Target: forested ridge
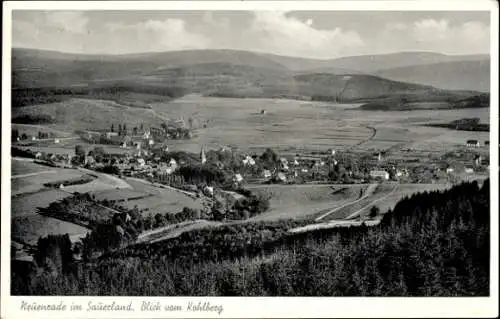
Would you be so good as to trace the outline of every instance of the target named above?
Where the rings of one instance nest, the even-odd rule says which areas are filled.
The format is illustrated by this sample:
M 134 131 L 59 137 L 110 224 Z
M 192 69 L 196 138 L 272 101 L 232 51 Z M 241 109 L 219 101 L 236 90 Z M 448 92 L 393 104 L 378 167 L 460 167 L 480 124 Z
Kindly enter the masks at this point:
M 13 268 L 12 295 L 167 295 L 283 296 L 489 296 L 490 222 L 489 180 L 481 187 L 474 181 L 455 186 L 449 190 L 420 193 L 400 201 L 392 211 L 387 212 L 379 226 L 369 228 L 365 226 L 325 230 L 293 235 L 286 231 L 302 223 L 295 221 L 253 224 L 249 223 L 224 226 L 219 228 L 193 231 L 176 238 L 149 245 L 137 245 L 105 255 L 91 263 L 81 265 L 55 275 L 42 271 L 28 275 L 19 273 Z

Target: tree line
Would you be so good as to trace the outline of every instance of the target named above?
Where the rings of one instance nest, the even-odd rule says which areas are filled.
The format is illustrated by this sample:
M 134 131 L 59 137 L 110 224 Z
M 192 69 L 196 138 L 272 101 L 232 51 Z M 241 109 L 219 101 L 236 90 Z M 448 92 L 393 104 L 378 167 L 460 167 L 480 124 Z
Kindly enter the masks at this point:
M 489 180 L 481 187 L 475 182 L 463 183 L 448 190 L 419 193 L 403 199 L 390 211 L 386 213 L 378 227 L 366 227 L 331 229 L 291 235 L 287 230 L 307 222 L 289 221 L 227 225 L 219 228 L 198 230 L 185 233 L 176 238 L 156 243 L 131 246 L 103 256 L 96 265 L 86 265 L 70 275 L 60 275 L 57 279 L 44 275 L 29 279 L 12 273 L 13 294 L 84 295 L 118 295 L 281 296 L 489 296 L 489 244 L 490 236 L 489 219 Z

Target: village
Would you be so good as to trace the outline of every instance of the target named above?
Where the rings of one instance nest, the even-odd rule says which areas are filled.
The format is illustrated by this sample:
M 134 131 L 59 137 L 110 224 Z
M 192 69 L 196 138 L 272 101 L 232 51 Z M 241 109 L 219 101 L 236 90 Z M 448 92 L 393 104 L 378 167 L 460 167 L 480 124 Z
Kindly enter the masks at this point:
M 69 167 L 79 166 L 120 176 L 138 177 L 162 183 L 170 184 L 174 183 L 179 187 L 197 189 L 196 185 L 183 185 L 183 181 L 174 178 L 183 168 L 197 166 L 224 173 L 225 179 L 224 187 L 237 188 L 245 183 L 278 183 L 287 184 L 332 183 L 357 184 L 386 181 L 420 183 L 451 182 L 458 181 L 457 177 L 487 171 L 489 167 L 488 157 L 483 158 L 484 150 L 489 147 L 489 141 L 485 141 L 471 140 L 464 141 L 464 148 L 443 154 L 431 155 L 426 158 L 415 155 L 412 149 L 402 149 L 391 153 L 387 151 L 339 151 L 332 149 L 311 154 L 279 155 L 269 148 L 261 154 L 237 151 L 223 146 L 217 149 L 208 149 L 201 144 L 199 154 L 169 150 L 168 141 L 172 139 L 191 138 L 193 134 L 186 128 L 169 129 L 166 125 L 162 128 L 153 128 L 135 127 L 128 132 L 125 125 L 118 125 L 117 131 L 112 124 L 110 130 L 79 132 L 80 140 L 86 143 L 87 149 L 76 143 L 74 155 L 43 152 L 31 152 L 30 157 L 43 164 L 60 167 Z M 20 136 L 16 131 L 13 135 L 13 148 L 18 144 L 29 150 L 29 145 L 38 145 L 42 143 L 57 145 L 61 142 L 59 138 L 49 138 L 48 133 L 39 132 L 37 136 Z M 107 152 L 105 145 L 117 145 L 123 152 Z M 202 178 L 198 181 L 209 186 L 206 180 Z

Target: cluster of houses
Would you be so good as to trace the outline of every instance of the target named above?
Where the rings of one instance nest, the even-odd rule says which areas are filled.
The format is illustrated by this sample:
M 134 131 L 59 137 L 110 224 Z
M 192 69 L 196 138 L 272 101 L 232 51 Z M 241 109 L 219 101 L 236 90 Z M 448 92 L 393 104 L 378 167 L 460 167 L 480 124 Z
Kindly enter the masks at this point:
M 40 161 L 45 163 L 56 167 L 69 168 L 73 167 L 73 162 L 72 164 L 73 156 L 69 154 L 57 154 L 41 152 L 36 152 L 34 155 L 36 161 Z

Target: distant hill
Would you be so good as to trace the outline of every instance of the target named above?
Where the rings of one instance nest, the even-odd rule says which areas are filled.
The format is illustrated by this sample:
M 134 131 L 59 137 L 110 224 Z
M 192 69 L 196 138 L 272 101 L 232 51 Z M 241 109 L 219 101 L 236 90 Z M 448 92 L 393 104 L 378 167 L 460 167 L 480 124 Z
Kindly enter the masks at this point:
M 23 49 L 14 49 L 12 53 L 13 107 L 60 102 L 73 97 L 111 100 L 123 106 L 148 108 L 148 103 L 167 100 L 191 93 L 198 93 L 211 96 L 230 97 L 262 97 L 308 99 L 337 102 L 365 102 L 370 105 L 381 105 L 390 107 L 394 105 L 405 105 L 406 110 L 412 108 L 412 104 L 402 104 L 398 101 L 422 102 L 441 101 L 445 107 L 462 106 L 453 102 L 476 96 L 479 92 L 472 92 L 465 86 L 462 91 L 443 90 L 427 85 L 390 80 L 376 75 L 362 74 L 360 70 L 409 63 L 413 59 L 415 63 L 458 58 L 434 53 L 411 53 L 345 58 L 333 60 L 315 60 L 233 50 L 198 50 L 122 55 L 85 55 Z M 306 71 L 320 66 L 326 71 Z M 477 55 L 462 57 L 468 59 L 478 59 Z
M 421 84 L 425 84 L 434 86 L 438 88 L 452 90 L 474 90 L 484 92 L 490 92 L 490 61 L 489 60 L 465 61 L 446 62 L 414 66 L 410 66 L 390 69 L 377 72 L 376 74 L 382 77 L 393 80 Z
M 416 66 L 447 62 L 464 61 L 478 61 L 489 60 L 489 55 L 447 55 L 439 53 L 427 52 L 403 52 L 399 53 L 372 55 L 367 55 L 347 57 L 331 60 L 330 67 L 350 69 L 365 73 L 375 73 L 384 70 L 410 66 Z

